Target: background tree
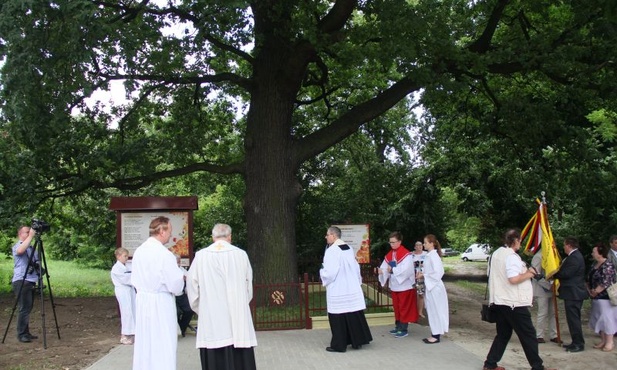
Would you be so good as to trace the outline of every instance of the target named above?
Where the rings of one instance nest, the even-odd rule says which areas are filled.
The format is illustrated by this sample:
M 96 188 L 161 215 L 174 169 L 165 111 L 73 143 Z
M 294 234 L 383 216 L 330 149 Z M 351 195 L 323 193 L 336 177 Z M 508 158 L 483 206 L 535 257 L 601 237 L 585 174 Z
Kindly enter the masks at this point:
M 575 119 L 539 121 L 557 134 L 584 123 L 579 118 L 602 107 L 604 99 L 612 98 L 614 71 L 609 64 L 614 58 L 614 11 L 607 13 L 608 1 L 562 2 L 528 0 L 374 1 L 340 0 L 332 1 L 264 0 L 247 1 L 181 0 L 167 2 L 78 0 L 35 1 L 5 0 L 0 17 L 0 54 L 7 59 L 2 69 L 2 119 L 4 147 L 10 148 L 6 162 L 12 166 L 3 173 L 2 201 L 14 212 L 29 213 L 43 202 L 92 189 L 114 188 L 129 193 L 163 180 L 200 172 L 242 176 L 245 188 L 243 203 L 247 242 L 258 282 L 292 280 L 296 275 L 296 211 L 303 192 L 301 166 L 360 130 L 371 133 L 370 121 L 379 126 L 388 121 L 376 120 L 413 93 L 420 91 L 433 118 L 424 129 L 432 134 L 432 124 L 442 126 L 439 109 L 468 112 L 473 119 L 467 133 L 473 139 L 475 130 L 507 135 L 540 111 L 516 104 L 520 90 L 508 87 L 539 79 L 549 95 L 567 97 L 547 106 L 546 118 L 569 107 Z M 505 196 L 516 185 L 502 180 L 510 169 L 493 174 L 490 165 L 469 163 L 469 156 L 494 149 L 490 141 L 475 147 L 451 147 L 462 156 L 460 165 L 472 165 L 482 180 L 469 187 L 468 195 L 486 199 L 474 205 L 496 220 L 520 218 L 524 212 Z M 129 103 L 107 109 L 101 104 L 89 105 L 86 100 L 98 89 L 107 90 L 114 81 L 122 81 Z M 417 195 L 439 190 L 438 181 L 452 174 L 443 170 L 460 169 L 438 161 L 425 176 L 425 188 L 417 187 Z M 508 164 L 511 151 L 494 157 L 493 168 Z M 472 87 L 472 106 L 453 106 Z M 445 122 L 442 133 L 462 122 L 458 118 Z M 447 142 L 428 143 L 427 153 Z M 532 143 L 537 153 L 546 147 L 540 143 Z M 533 103 L 533 91 L 527 91 L 526 100 Z M 421 198 L 407 199 L 412 206 Z M 440 108 L 437 101 L 450 102 Z

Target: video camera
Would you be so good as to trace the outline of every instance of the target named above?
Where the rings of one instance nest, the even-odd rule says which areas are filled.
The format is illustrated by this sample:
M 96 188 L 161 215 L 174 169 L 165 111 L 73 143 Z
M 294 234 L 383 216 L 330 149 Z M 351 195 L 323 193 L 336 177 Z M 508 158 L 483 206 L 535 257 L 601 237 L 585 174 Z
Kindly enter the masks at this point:
M 38 261 L 34 261 L 28 268 L 27 273 L 30 274 L 34 274 L 39 275 L 39 272 L 41 272 L 41 276 L 44 275 L 46 270 L 43 268 L 41 268 L 40 264 Z
M 50 225 L 46 222 L 45 221 L 34 218 L 33 217 L 31 228 L 37 232 L 37 233 L 41 234 L 45 232 L 50 230 Z

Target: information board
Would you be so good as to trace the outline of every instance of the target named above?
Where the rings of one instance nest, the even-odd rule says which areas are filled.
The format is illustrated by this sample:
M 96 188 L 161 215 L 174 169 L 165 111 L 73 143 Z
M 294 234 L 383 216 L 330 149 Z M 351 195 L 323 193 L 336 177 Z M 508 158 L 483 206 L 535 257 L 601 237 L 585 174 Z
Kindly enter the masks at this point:
M 332 225 L 338 227 L 341 231 L 341 239 L 353 249 L 357 260 L 360 263 L 370 263 L 370 247 L 369 224 L 345 224 L 343 225 Z
M 152 220 L 157 217 L 162 216 L 168 217 L 172 226 L 172 234 L 169 242 L 165 246 L 175 253 L 183 257 L 189 257 L 189 212 L 168 212 L 160 211 L 158 212 L 123 212 L 121 215 L 121 246 L 125 248 L 129 251 L 129 255 L 132 256 L 134 252 L 145 240 L 149 238 L 149 225 Z

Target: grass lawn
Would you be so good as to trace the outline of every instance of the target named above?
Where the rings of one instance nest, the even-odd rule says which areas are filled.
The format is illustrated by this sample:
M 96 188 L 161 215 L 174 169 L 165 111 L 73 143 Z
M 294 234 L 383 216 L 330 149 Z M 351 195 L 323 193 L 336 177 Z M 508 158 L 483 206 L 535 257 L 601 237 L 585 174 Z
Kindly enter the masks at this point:
M 89 297 L 114 296 L 114 288 L 110 276 L 110 271 L 83 267 L 77 263 L 64 261 L 55 261 L 47 259 L 48 274 L 52 292 L 54 297 Z M 10 257 L 6 258 L 0 258 L 0 294 L 12 294 L 12 289 L 10 284 L 13 272 L 13 259 Z M 47 285 L 47 279 L 44 275 L 44 285 Z

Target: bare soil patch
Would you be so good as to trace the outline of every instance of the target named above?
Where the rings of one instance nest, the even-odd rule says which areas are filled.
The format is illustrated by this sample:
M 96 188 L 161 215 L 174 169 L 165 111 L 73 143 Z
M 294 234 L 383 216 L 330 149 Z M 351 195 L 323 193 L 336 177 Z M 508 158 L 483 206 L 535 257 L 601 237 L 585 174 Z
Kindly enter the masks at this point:
M 70 370 L 77 369 L 84 369 L 109 352 L 114 346 L 119 345 L 120 322 L 115 297 L 102 297 L 100 298 L 54 298 L 55 308 L 61 340 L 58 338 L 53 311 L 48 297 L 44 300 L 47 349 L 43 347 L 42 323 L 40 299 L 36 300 L 30 319 L 30 331 L 39 337 L 31 343 L 20 343 L 16 337 L 16 327 L 17 311 L 14 315 L 4 343 L 0 345 L 0 368 L 5 370 L 54 369 Z M 2 325 L 3 336 L 15 301 L 14 296 L 10 295 L 0 296 L 0 321 Z

